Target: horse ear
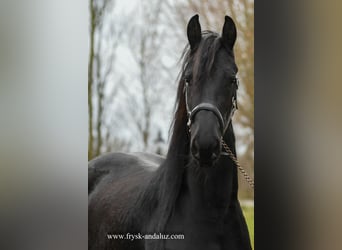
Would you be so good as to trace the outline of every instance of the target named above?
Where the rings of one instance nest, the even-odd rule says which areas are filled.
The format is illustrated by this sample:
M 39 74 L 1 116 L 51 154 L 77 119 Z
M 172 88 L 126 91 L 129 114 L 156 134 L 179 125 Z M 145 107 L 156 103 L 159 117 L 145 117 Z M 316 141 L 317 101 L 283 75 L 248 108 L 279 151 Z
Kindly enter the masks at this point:
M 201 27 L 199 22 L 199 18 L 198 14 L 196 14 L 190 19 L 187 28 L 187 34 L 191 50 L 192 50 L 197 47 L 197 46 L 200 42 L 202 37 L 201 32 Z
M 228 16 L 225 16 L 225 22 L 223 28 L 222 35 L 222 39 L 223 45 L 227 47 L 229 49 L 233 49 L 234 44 L 236 40 L 237 33 L 235 24 L 232 18 Z

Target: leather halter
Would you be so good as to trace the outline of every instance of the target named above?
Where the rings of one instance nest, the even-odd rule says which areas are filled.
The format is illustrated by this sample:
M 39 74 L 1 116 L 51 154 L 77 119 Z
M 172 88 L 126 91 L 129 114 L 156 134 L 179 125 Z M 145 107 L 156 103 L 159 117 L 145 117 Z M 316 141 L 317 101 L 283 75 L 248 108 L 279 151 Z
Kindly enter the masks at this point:
M 225 121 L 221 113 L 218 108 L 214 105 L 210 103 L 206 102 L 203 102 L 195 106 L 192 110 L 189 108 L 188 99 L 188 85 L 189 85 L 188 81 L 185 81 L 184 90 L 186 106 L 188 116 L 188 120 L 187 125 L 190 132 L 190 128 L 195 116 L 198 112 L 203 110 L 212 112 L 217 117 L 220 127 L 223 136 L 229 124 L 236 109 L 238 108 L 237 105 L 236 90 L 235 92 L 232 98 L 232 108 L 230 113 L 228 119 Z M 238 80 L 236 77 L 236 89 L 238 88 Z
M 237 102 L 237 94 L 236 94 L 238 87 L 239 83 L 237 78 L 235 78 L 235 86 L 236 88 L 232 98 L 232 108 L 230 113 L 228 119 L 226 119 L 226 124 L 221 113 L 218 108 L 214 105 L 210 103 L 205 102 L 201 103 L 195 106 L 191 111 L 188 104 L 188 86 L 189 84 L 186 80 L 183 91 L 185 95 L 186 109 L 187 109 L 188 119 L 187 125 L 190 133 L 191 133 L 190 128 L 195 116 L 199 111 L 204 110 L 209 111 L 214 113 L 217 118 L 219 122 L 222 133 L 221 137 L 222 149 L 221 155 L 229 156 L 234 163 L 238 168 L 243 175 L 246 180 L 253 189 L 254 187 L 254 180 L 248 175 L 244 169 L 239 163 L 235 155 L 228 146 L 223 139 L 223 135 L 224 135 L 227 128 L 236 109 L 238 109 Z

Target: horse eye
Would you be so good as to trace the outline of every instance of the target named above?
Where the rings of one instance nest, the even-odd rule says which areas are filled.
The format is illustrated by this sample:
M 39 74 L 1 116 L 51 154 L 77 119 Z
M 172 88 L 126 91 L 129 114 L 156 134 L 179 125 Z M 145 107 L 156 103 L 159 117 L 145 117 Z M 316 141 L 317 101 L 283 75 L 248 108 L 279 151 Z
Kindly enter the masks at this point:
M 239 85 L 239 81 L 237 77 L 234 79 L 234 83 L 236 86 L 237 89 Z
M 188 85 L 191 85 L 191 77 L 185 77 L 184 80 Z
M 231 83 L 232 84 L 234 84 L 237 88 L 238 86 L 238 79 L 239 78 L 236 77 L 232 78 Z

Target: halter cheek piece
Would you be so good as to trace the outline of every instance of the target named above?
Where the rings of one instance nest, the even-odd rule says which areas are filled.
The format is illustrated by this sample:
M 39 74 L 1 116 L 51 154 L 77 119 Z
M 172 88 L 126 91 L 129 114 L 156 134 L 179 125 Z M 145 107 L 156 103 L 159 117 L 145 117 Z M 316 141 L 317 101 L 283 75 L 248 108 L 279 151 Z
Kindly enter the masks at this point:
M 237 106 L 237 101 L 236 90 L 232 98 L 232 107 L 231 111 L 229 115 L 225 121 L 221 113 L 218 108 L 214 105 L 210 103 L 205 102 L 201 103 L 196 106 L 191 110 L 189 107 L 188 100 L 188 88 L 189 84 L 188 81 L 185 81 L 184 91 L 185 97 L 186 107 L 188 116 L 188 120 L 187 125 L 190 132 L 191 125 L 197 113 L 202 110 L 211 111 L 217 117 L 220 127 L 223 136 L 228 126 L 235 111 L 238 107 Z M 238 88 L 238 80 L 237 78 L 235 79 L 236 89 Z

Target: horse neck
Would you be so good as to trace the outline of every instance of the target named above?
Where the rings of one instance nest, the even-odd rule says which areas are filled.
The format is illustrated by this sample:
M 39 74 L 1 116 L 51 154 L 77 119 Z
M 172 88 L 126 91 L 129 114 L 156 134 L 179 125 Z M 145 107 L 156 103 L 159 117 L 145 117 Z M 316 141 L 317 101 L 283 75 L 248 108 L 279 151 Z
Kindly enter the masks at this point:
M 233 162 L 228 156 L 222 155 L 219 160 L 216 166 L 204 169 L 197 166 L 191 166 L 191 162 L 186 171 L 186 179 L 185 177 L 187 191 L 192 204 L 198 208 L 208 209 L 207 205 L 209 205 L 210 209 L 215 208 L 223 211 L 228 208 L 232 201 L 237 201 L 238 184 L 236 167 Z M 235 155 L 235 137 L 231 125 L 224 136 L 224 139 Z

